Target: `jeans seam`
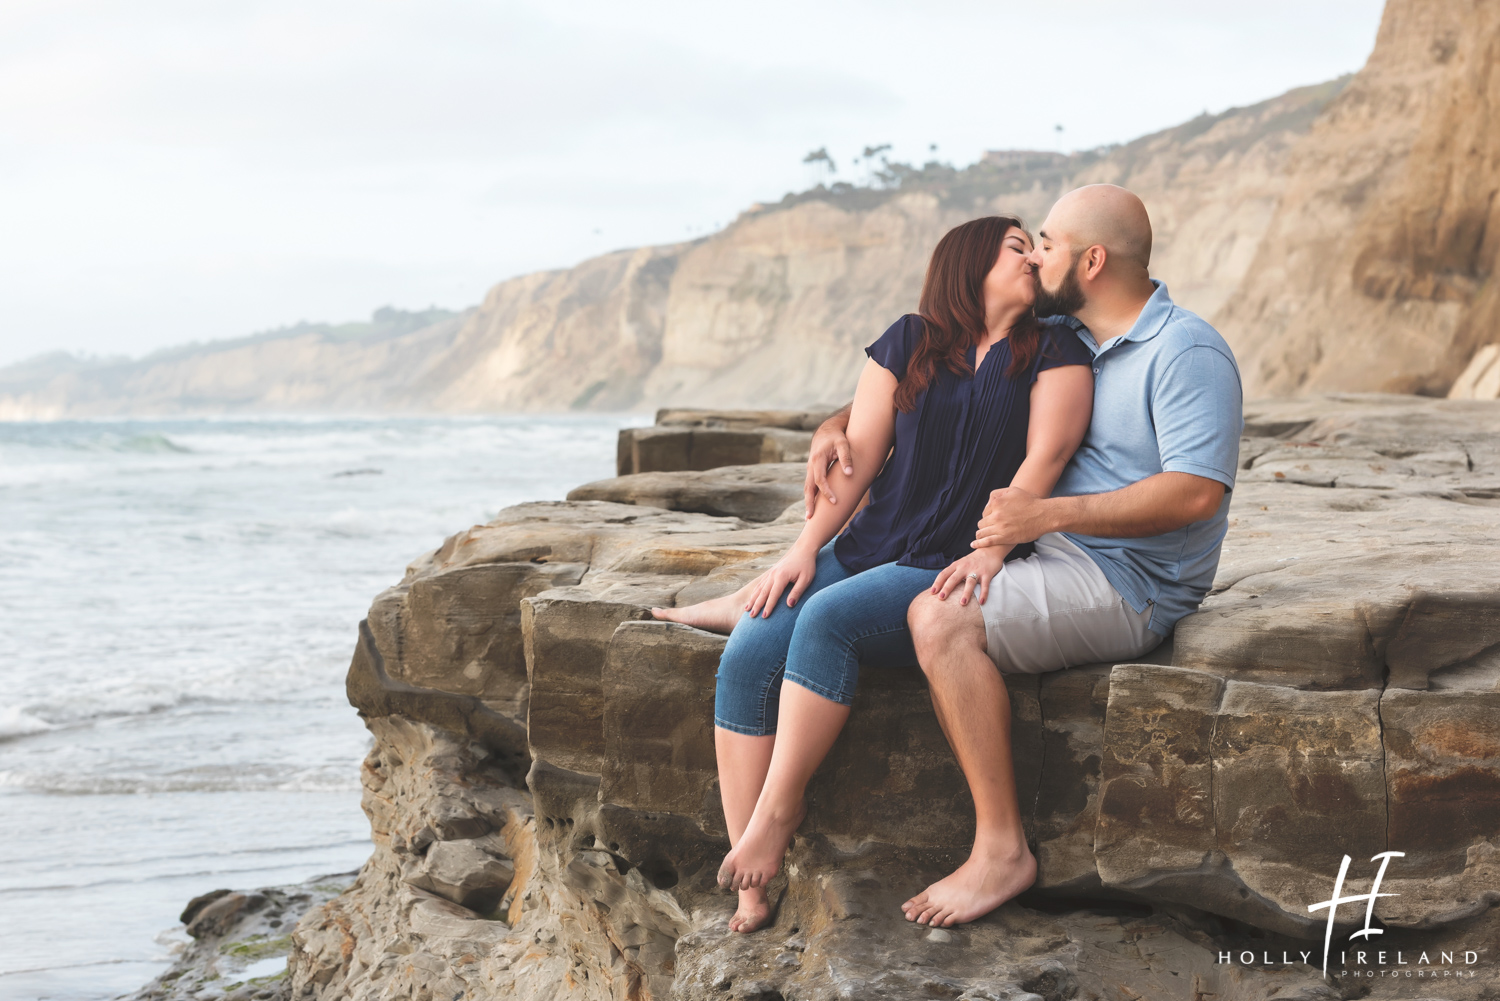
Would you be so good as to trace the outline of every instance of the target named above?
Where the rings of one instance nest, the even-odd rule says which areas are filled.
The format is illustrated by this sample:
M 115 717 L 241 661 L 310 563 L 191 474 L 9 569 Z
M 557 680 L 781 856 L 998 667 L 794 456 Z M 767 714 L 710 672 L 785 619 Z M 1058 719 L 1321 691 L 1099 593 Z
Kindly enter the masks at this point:
M 846 706 L 852 705 L 852 696 L 846 696 L 842 693 L 836 693 L 798 674 L 789 672 L 784 675 L 785 680 L 790 680 L 826 698 Z
M 758 721 L 758 728 L 763 732 L 776 732 L 767 727 L 767 708 L 770 698 L 770 691 L 775 685 L 775 680 L 779 675 L 784 677 L 784 671 L 786 660 L 784 656 L 778 663 L 777 668 L 767 676 L 767 680 L 761 691 Z
M 767 731 L 763 725 L 758 728 L 745 726 L 729 722 L 724 720 L 716 714 L 714 720 L 715 726 L 740 734 L 754 736 L 761 736 L 774 735 L 775 731 Z

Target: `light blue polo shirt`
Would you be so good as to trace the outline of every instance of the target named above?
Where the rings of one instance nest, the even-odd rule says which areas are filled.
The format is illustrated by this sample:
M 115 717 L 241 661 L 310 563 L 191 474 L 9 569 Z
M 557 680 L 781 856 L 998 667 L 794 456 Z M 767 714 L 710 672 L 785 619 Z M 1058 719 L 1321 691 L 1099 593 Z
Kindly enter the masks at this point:
M 1230 492 L 1235 482 L 1243 420 L 1241 381 L 1233 354 L 1221 335 L 1200 317 L 1172 303 L 1165 284 L 1152 280 L 1156 288 L 1130 331 L 1099 346 L 1080 320 L 1064 318 L 1094 355 L 1094 410 L 1089 430 L 1053 492 L 1056 497 L 1111 492 L 1167 470 L 1214 479 L 1229 488 L 1215 516 L 1160 536 L 1131 539 L 1110 539 L 1067 533 L 1066 537 L 1084 549 L 1135 611 L 1155 605 L 1149 629 L 1165 636 L 1180 618 L 1195 610 L 1212 585 L 1227 527 Z

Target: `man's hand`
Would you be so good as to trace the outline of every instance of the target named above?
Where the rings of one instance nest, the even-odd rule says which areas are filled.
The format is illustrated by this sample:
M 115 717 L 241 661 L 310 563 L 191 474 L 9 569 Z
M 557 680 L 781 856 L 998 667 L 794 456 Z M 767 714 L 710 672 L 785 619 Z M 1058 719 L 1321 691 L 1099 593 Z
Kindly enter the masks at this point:
M 846 433 L 850 414 L 853 405 L 844 408 L 832 415 L 820 425 L 812 440 L 804 485 L 805 517 L 812 518 L 819 493 L 831 504 L 837 504 L 837 500 L 828 483 L 827 472 L 836 459 L 847 476 L 853 473 L 852 452 Z
M 1181 472 L 1161 472 L 1113 492 L 1043 499 L 1015 486 L 991 492 L 974 544 L 974 548 L 1030 542 L 1049 532 L 1071 532 L 1102 538 L 1140 538 L 1160 535 L 1214 517 L 1224 500 L 1227 488 L 1217 480 Z
M 1009 487 L 993 491 L 983 513 L 973 547 L 977 549 L 996 546 L 1010 546 L 1033 541 L 1055 528 L 1049 522 L 1047 501 L 1019 487 Z

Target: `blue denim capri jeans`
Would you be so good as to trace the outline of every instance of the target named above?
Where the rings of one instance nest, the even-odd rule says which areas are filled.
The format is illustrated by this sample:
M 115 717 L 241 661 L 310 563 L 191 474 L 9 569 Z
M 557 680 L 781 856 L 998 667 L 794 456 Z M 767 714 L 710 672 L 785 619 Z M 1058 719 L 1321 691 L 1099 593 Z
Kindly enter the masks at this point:
M 909 606 L 918 593 L 931 588 L 940 571 L 890 564 L 881 565 L 858 574 L 849 570 L 835 557 L 832 541 L 818 553 L 814 580 L 793 609 L 785 606 L 785 590 L 767 619 L 743 614 L 731 634 L 720 661 L 716 688 L 715 725 L 737 733 L 759 736 L 775 734 L 783 678 L 842 705 L 851 705 L 861 662 L 872 667 L 909 667 L 918 664 L 906 620 Z

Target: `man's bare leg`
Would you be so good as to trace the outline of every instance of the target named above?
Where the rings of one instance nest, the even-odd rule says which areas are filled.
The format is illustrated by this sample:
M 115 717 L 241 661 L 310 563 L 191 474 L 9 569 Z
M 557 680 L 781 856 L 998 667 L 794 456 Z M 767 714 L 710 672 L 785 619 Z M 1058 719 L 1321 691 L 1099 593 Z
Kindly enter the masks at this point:
M 753 736 L 715 727 L 715 742 L 722 800 L 728 833 L 732 847 L 740 843 L 764 784 L 772 757 L 776 736 Z M 740 890 L 738 908 L 728 924 L 731 931 L 749 933 L 765 925 L 771 916 L 771 908 L 764 885 Z
M 712 632 L 727 634 L 731 632 L 748 605 L 753 587 L 758 580 L 759 575 L 734 593 L 680 608 L 667 608 L 655 607 L 651 609 L 652 616 L 658 620 L 682 623 Z
M 778 871 L 788 846 L 805 813 L 804 797 L 806 785 L 831 748 L 850 713 L 850 708 L 813 692 L 789 680 L 782 685 L 778 715 L 778 731 L 765 782 L 743 836 L 722 863 L 718 878 L 720 885 L 742 890 L 747 887 L 764 888 Z
M 1036 878 L 1036 862 L 1026 843 L 1020 817 L 1011 750 L 1011 711 L 1006 684 L 987 652 L 984 624 L 978 603 L 963 605 L 924 592 L 911 604 L 908 621 L 938 719 L 964 773 L 976 806 L 976 837 L 970 858 L 956 871 L 907 901 L 902 908 L 908 920 L 944 927 L 977 919 L 1030 886 Z

